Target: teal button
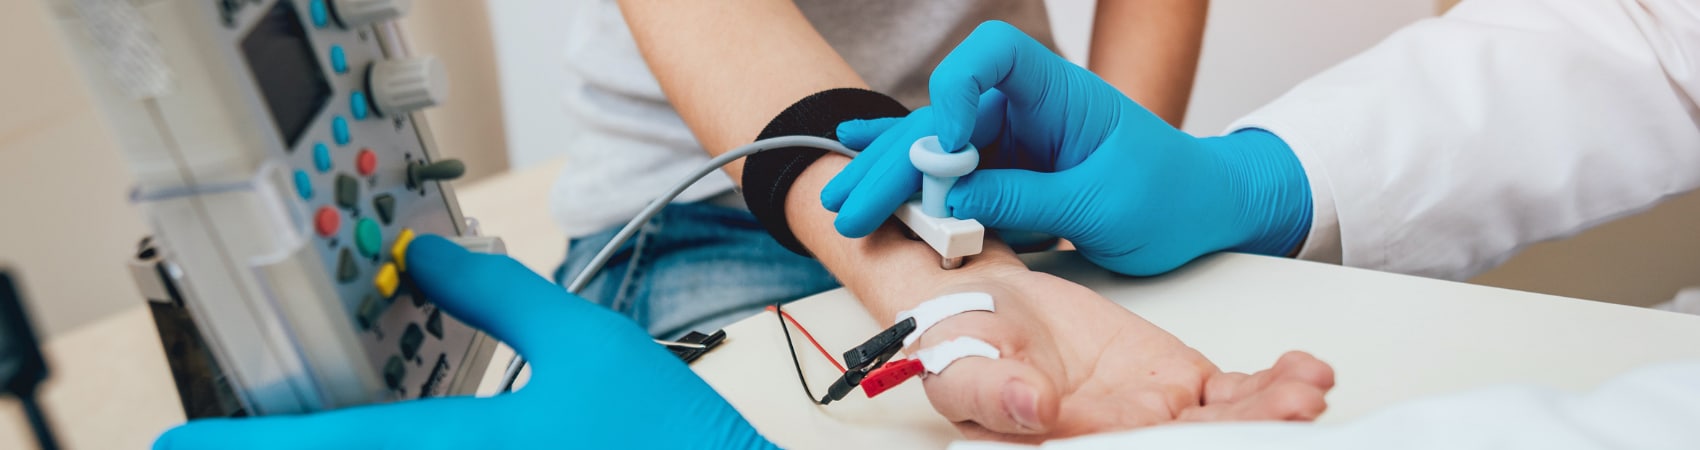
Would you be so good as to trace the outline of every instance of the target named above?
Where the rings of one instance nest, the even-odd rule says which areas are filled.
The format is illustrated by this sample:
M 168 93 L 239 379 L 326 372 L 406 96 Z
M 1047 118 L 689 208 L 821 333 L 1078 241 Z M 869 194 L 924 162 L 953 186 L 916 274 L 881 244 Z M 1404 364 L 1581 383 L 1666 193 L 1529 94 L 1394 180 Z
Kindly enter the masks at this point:
M 368 103 L 365 95 L 360 91 L 354 91 L 350 97 L 350 104 L 352 116 L 357 120 L 363 120 L 369 115 L 368 107 Z
M 326 4 L 326 0 L 312 0 L 310 3 L 310 13 L 311 19 L 315 27 L 320 28 L 325 28 L 328 24 L 328 8 Z
M 333 167 L 330 151 L 324 143 L 315 143 L 314 148 L 314 161 L 316 169 L 321 173 L 329 171 Z
M 305 200 L 310 200 L 314 194 L 309 175 L 305 171 L 297 170 L 294 174 L 294 181 L 296 190 L 299 196 Z
M 332 45 L 330 49 L 330 59 L 331 65 L 334 71 L 339 74 L 348 73 L 348 66 L 345 53 L 343 49 L 340 45 Z
M 374 221 L 369 218 L 362 218 L 357 222 L 355 233 L 356 246 L 360 253 L 369 258 L 377 255 L 382 241 L 382 231 L 379 225 Z
M 350 130 L 346 120 L 340 116 L 333 118 L 332 126 L 333 138 L 338 145 L 347 145 L 351 140 Z

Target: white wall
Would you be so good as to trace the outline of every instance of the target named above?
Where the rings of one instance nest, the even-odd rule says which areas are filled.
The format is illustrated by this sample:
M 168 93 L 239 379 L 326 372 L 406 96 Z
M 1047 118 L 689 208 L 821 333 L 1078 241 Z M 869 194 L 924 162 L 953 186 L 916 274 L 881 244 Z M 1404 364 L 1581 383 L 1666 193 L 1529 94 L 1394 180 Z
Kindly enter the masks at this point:
M 1401 26 L 1434 15 L 1434 0 L 1282 0 L 1213 0 L 1211 4 L 1197 79 L 1184 128 L 1195 134 L 1217 134 L 1233 120 L 1270 101 L 1300 81 L 1376 43 Z M 1085 64 L 1095 0 L 1047 0 L 1061 51 L 1072 60 Z
M 489 0 L 488 5 L 496 62 L 499 68 L 503 111 L 506 121 L 506 136 L 509 163 L 515 168 L 528 167 L 560 155 L 559 145 L 568 141 L 574 123 L 563 110 L 559 85 L 565 70 L 562 45 L 570 31 L 564 25 L 575 6 L 589 3 L 582 1 Z

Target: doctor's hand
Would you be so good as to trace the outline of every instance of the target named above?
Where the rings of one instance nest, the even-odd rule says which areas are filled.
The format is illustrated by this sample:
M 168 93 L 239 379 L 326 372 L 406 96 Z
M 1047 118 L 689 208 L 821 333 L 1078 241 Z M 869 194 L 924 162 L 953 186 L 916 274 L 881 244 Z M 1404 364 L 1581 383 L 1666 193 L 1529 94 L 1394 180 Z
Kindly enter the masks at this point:
M 1334 384 L 1332 367 L 1303 352 L 1289 352 L 1265 370 L 1252 374 L 1223 372 L 1203 355 L 1167 332 L 1126 309 L 1077 284 L 1015 264 L 975 266 L 973 262 L 936 287 L 937 295 L 965 292 L 988 292 L 995 300 L 996 312 L 971 312 L 949 317 L 924 333 L 908 353 L 962 336 L 978 337 L 999 348 L 1000 359 L 965 358 L 922 380 L 931 404 L 969 438 L 1029 442 L 1182 422 L 1312 420 L 1326 409 L 1325 394 Z M 984 258 L 1003 258 L 1007 248 L 1000 248 Z
M 936 134 L 944 148 L 955 149 L 970 141 L 982 148 L 982 168 L 958 180 L 946 202 L 955 218 L 974 218 L 989 227 L 1047 233 L 1071 240 L 1094 263 L 1123 274 L 1150 275 L 1167 272 L 1203 254 L 1224 250 L 1283 256 L 1295 250 L 1308 232 L 1311 219 L 1311 193 L 1302 165 L 1282 140 L 1262 130 L 1250 129 L 1219 137 L 1197 138 L 1174 128 L 1084 68 L 1072 64 L 1005 22 L 985 22 L 942 61 L 930 78 L 931 106 L 905 118 L 846 122 L 836 130 L 842 143 L 865 150 L 821 192 L 824 206 L 839 213 L 839 231 L 854 238 L 872 229 L 917 189 L 920 174 L 907 161 L 909 145 L 920 136 Z
M 730 405 L 677 358 L 651 341 L 648 335 L 627 319 L 568 293 L 506 256 L 472 253 L 438 236 L 423 236 L 411 243 L 405 255 L 409 274 L 428 298 L 457 318 L 505 342 L 530 359 L 533 370 L 529 383 L 518 391 L 489 398 L 453 397 L 356 407 L 299 416 L 196 420 L 166 432 L 155 443 L 155 449 L 295 449 L 350 448 L 465 449 L 470 448 L 700 448 L 733 449 L 772 448 Z

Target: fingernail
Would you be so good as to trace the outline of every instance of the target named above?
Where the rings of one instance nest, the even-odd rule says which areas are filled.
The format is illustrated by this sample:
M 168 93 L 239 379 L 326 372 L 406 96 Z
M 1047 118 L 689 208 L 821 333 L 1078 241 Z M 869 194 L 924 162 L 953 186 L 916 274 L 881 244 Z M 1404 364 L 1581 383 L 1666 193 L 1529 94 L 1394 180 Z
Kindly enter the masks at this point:
M 1012 416 L 1019 426 L 1032 431 L 1037 431 L 1041 429 L 1037 408 L 1037 392 L 1027 384 L 1018 380 L 1009 380 L 1003 390 L 1003 401 L 1008 413 Z

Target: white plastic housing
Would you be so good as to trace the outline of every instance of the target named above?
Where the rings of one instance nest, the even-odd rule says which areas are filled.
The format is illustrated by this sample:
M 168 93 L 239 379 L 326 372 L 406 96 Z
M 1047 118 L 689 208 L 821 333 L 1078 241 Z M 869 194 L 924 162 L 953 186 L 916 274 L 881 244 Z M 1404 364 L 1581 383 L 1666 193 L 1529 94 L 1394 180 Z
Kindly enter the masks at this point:
M 900 206 L 894 215 L 907 226 L 919 237 L 944 258 L 955 258 L 976 255 L 982 252 L 985 229 L 977 220 L 970 219 L 966 220 L 947 217 L 933 217 L 924 212 L 920 200 L 911 200 Z

